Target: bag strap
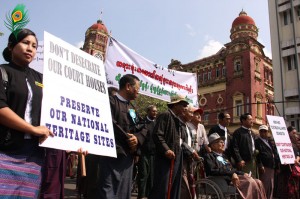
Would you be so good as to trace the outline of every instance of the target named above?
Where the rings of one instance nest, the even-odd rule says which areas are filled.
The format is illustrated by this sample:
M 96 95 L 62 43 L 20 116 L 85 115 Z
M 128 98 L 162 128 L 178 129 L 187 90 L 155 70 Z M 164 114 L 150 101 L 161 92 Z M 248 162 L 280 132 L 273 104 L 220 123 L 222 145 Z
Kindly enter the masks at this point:
M 6 90 L 8 85 L 8 76 L 6 70 L 2 67 L 0 65 L 0 69 L 2 76 L 2 80 L 5 91 Z

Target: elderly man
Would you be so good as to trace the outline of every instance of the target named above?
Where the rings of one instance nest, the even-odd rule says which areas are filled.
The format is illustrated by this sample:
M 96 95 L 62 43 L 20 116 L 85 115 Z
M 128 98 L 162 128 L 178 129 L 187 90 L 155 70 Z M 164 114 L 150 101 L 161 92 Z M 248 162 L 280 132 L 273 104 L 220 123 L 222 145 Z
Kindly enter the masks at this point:
M 183 115 L 187 110 L 188 104 L 189 104 L 185 97 L 181 95 L 175 95 L 171 97 L 171 101 L 168 105 L 169 110 L 163 113 L 157 118 L 153 133 L 153 139 L 156 146 L 156 159 L 154 173 L 154 185 L 150 194 L 149 199 L 160 199 L 165 198 L 169 193 L 169 197 L 173 199 L 178 199 L 180 196 L 180 190 L 182 178 L 182 173 L 181 175 L 183 161 L 182 154 L 182 149 L 181 144 L 185 141 L 186 137 L 186 125 L 180 121 L 178 117 Z
M 200 108 L 193 108 L 193 116 L 190 122 L 187 123 L 189 128 L 191 131 L 194 139 L 193 140 L 193 148 L 201 155 L 202 155 L 206 152 L 211 152 L 210 147 L 208 147 L 208 140 L 206 132 L 204 125 L 201 124 L 201 115 L 203 114 L 203 110 Z
M 225 143 L 224 141 L 224 137 L 219 136 L 218 133 L 213 133 L 208 137 L 209 142 L 212 152 L 205 154 L 204 159 L 205 169 L 207 176 L 223 176 L 229 185 L 230 181 L 237 189 L 239 193 L 241 198 L 248 199 L 265 199 L 266 197 L 264 188 L 262 183 L 260 180 L 252 178 L 249 174 L 242 171 L 237 170 L 233 167 L 224 153 L 224 147 Z
M 257 151 L 258 149 L 258 154 L 256 158 L 257 160 L 257 166 L 259 170 L 259 179 L 263 182 L 265 189 L 267 198 L 270 199 L 274 198 L 273 197 L 274 183 L 274 170 L 278 163 L 275 158 L 277 154 L 276 155 L 276 151 L 272 146 L 268 139 L 268 127 L 265 125 L 261 125 L 259 128 L 259 132 L 260 136 L 255 140 L 255 147 Z
M 186 124 L 186 134 L 187 140 L 186 138 L 182 145 L 183 151 L 183 162 L 182 177 L 181 190 L 181 194 L 180 198 L 183 199 L 190 199 L 194 198 L 195 192 L 194 187 L 193 170 L 192 168 L 193 164 L 193 160 L 200 160 L 200 158 L 197 152 L 198 151 L 193 148 L 193 142 L 194 132 L 189 128 L 189 124 L 194 117 L 194 111 L 197 109 L 190 105 L 189 105 L 187 111 L 179 117 L 180 120 Z

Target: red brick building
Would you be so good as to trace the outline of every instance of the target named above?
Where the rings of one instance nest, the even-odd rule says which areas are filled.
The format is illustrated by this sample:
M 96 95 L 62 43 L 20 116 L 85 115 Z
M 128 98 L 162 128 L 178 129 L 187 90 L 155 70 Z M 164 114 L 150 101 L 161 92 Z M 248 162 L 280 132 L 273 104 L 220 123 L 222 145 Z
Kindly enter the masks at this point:
M 97 23 L 93 24 L 92 26 L 88 28 L 85 34 L 85 39 L 83 47 L 83 50 L 88 53 L 94 56 L 99 58 L 104 61 L 105 61 L 105 57 L 108 39 L 109 35 L 106 27 L 103 23 L 102 20 L 98 20 Z
M 198 74 L 198 87 L 199 105 L 204 111 L 202 118 L 204 125 L 208 128 L 217 123 L 217 116 L 220 111 L 227 111 L 231 116 L 231 124 L 229 128 L 231 132 L 235 129 L 240 126 L 239 116 L 243 113 L 248 112 L 252 114 L 255 124 L 253 129 L 257 129 L 260 124 L 267 124 L 266 115 L 274 115 L 274 104 L 272 104 L 274 91 L 273 86 L 273 74 L 272 61 L 265 55 L 263 50 L 264 46 L 257 40 L 258 34 L 258 30 L 253 19 L 248 16 L 246 12 L 241 11 L 238 17 L 233 21 L 230 33 L 230 42 L 226 44 L 214 55 L 194 61 L 190 63 L 184 64 L 177 60 L 171 60 L 169 68 Z

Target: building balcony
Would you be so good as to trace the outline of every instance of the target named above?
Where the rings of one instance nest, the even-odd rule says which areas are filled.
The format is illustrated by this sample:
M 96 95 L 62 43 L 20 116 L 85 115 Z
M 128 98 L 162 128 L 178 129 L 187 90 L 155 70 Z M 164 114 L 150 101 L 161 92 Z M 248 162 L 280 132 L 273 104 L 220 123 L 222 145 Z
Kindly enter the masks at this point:
M 295 97 L 293 96 L 298 96 L 298 89 L 288 89 L 284 90 L 284 97 L 286 98 Z
M 292 106 L 294 107 L 289 107 L 285 108 L 285 114 L 288 115 L 295 115 L 300 114 L 300 110 L 299 106 Z

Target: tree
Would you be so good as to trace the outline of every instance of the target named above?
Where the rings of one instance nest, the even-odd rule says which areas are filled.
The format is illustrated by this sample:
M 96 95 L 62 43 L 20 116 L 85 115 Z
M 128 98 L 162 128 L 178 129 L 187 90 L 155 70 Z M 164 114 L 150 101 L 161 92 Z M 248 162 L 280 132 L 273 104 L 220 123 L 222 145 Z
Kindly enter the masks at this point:
M 168 102 L 164 101 L 150 97 L 140 94 L 139 94 L 138 98 L 134 101 L 134 105 L 137 111 L 141 117 L 147 116 L 146 115 L 146 110 L 149 105 L 156 105 L 159 114 L 167 110 L 167 103 Z

